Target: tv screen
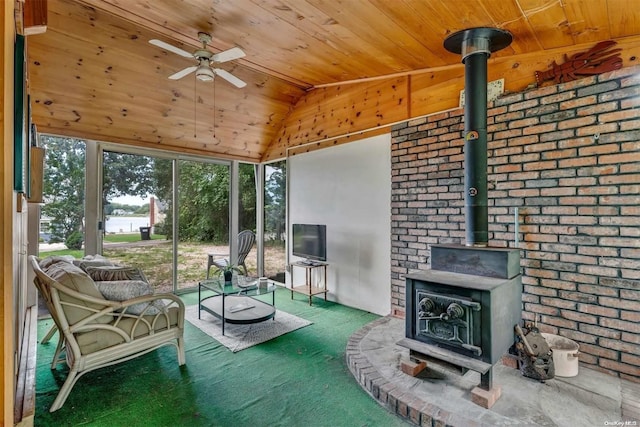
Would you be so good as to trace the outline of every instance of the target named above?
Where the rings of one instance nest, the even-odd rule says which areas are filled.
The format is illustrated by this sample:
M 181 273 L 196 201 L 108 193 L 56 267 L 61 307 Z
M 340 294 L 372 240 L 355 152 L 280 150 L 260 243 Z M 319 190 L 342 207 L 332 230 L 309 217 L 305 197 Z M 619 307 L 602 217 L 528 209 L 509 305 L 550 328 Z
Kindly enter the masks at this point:
M 292 229 L 293 240 L 292 255 L 304 258 L 308 260 L 326 261 L 326 225 L 302 224 L 293 224 Z

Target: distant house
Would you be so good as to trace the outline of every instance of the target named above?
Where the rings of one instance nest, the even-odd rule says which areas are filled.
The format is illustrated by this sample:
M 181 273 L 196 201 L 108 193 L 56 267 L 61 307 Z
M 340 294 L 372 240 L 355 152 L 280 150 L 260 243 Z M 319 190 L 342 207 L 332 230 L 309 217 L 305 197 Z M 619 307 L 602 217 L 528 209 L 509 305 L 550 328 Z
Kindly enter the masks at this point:
M 52 218 L 44 216 L 41 216 L 40 220 L 39 231 L 39 236 L 40 240 L 46 243 L 50 242 L 51 236 L 51 224 Z

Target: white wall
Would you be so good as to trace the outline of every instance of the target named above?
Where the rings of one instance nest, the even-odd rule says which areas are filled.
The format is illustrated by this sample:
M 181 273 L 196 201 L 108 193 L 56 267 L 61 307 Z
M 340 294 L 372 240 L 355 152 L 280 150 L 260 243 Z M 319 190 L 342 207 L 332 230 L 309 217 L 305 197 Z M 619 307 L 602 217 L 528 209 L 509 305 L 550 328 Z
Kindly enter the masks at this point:
M 329 300 L 382 315 L 389 315 L 391 302 L 390 289 L 390 212 L 391 184 L 390 135 L 387 134 L 330 148 L 289 157 L 289 224 L 298 223 L 327 224 L 327 251 Z M 296 272 L 296 285 L 299 275 L 305 274 Z M 289 257 L 292 262 L 299 259 L 295 257 Z

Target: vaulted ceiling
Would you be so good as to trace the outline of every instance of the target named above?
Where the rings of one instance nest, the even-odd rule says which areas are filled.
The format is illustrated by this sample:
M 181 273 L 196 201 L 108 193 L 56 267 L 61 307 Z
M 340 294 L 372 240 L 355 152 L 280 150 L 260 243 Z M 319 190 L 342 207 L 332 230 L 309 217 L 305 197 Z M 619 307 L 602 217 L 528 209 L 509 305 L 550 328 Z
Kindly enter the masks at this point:
M 601 40 L 616 40 L 625 66 L 635 65 L 640 54 L 640 10 L 636 0 L 145 0 L 48 0 L 47 31 L 27 38 L 29 83 L 33 121 L 41 132 L 248 161 L 263 161 L 388 131 L 391 123 L 457 107 L 465 71 L 460 56 L 444 50 L 443 41 L 451 33 L 473 27 L 498 27 L 513 33 L 512 45 L 491 55 L 488 80 L 503 79 L 506 92 L 523 91 L 535 84 L 534 71 L 548 69 L 553 60 L 561 63 L 565 56 L 588 50 Z M 208 83 L 196 80 L 194 73 L 175 81 L 167 77 L 196 62 L 149 43 L 155 38 L 190 52 L 199 48 L 198 31 L 213 35 L 209 48 L 215 53 L 239 46 L 247 56 L 218 66 L 248 83 L 239 89 L 219 77 Z

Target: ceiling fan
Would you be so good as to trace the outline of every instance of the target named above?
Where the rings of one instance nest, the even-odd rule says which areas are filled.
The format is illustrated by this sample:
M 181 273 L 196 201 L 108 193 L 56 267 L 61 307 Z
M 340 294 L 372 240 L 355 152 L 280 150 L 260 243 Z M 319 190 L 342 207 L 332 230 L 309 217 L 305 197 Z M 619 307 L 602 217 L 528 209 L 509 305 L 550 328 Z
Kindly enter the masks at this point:
M 238 88 L 246 87 L 246 83 L 232 74 L 221 68 L 213 68 L 212 64 L 221 63 L 244 57 L 245 53 L 240 48 L 236 47 L 215 54 L 207 49 L 207 45 L 211 40 L 211 35 L 200 31 L 197 36 L 202 43 L 202 47 L 191 53 L 162 41 L 155 39 L 150 40 L 149 43 L 184 57 L 189 58 L 196 58 L 198 65 L 191 66 L 177 72 L 169 77 L 169 79 L 176 80 L 184 77 L 195 71 L 196 78 L 205 82 L 213 81 L 216 75 L 224 79 Z

